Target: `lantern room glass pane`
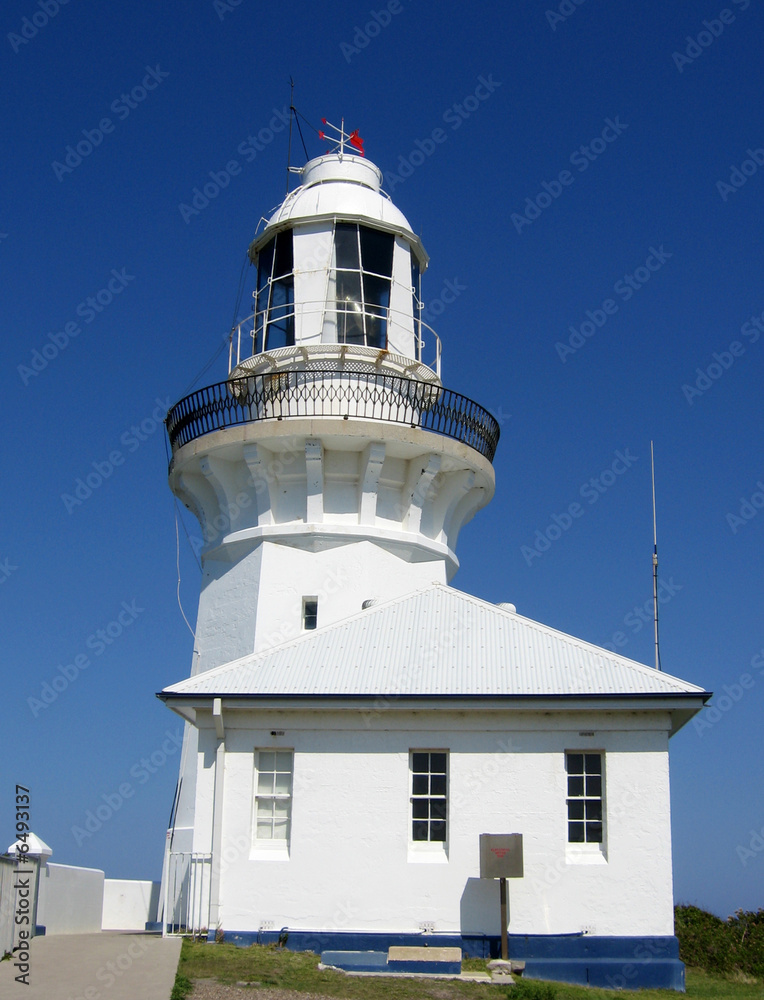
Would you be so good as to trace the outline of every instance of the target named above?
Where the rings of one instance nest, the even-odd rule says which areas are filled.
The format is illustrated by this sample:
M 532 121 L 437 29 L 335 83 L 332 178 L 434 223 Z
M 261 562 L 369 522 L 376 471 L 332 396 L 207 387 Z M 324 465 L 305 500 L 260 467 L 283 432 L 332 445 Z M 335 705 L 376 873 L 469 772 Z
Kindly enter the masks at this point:
M 356 224 L 342 223 L 337 223 L 335 229 L 336 269 L 350 269 L 359 270 L 358 239 L 358 228 Z
M 362 268 L 364 272 L 384 276 L 389 279 L 392 275 L 392 270 L 394 243 L 394 235 L 360 225 L 360 239 Z
M 294 345 L 294 299 L 293 276 L 289 276 L 272 283 L 270 307 L 268 311 L 265 350 L 270 350 Z
M 275 255 L 273 271 L 273 278 L 279 278 L 287 275 L 291 275 L 293 271 L 293 243 L 292 230 L 287 230 L 276 235 L 275 242 Z

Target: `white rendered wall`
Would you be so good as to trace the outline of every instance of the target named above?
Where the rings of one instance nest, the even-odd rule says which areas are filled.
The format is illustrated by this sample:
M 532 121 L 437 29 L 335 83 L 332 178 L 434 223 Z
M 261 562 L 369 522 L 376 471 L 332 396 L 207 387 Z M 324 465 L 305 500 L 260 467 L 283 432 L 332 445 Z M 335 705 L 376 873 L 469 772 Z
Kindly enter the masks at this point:
M 251 718 L 250 728 L 239 728 L 241 715 L 227 712 L 220 926 L 230 930 L 258 930 L 261 926 L 313 930 L 419 931 L 421 922 L 433 922 L 436 931 L 498 934 L 498 886 L 479 879 L 478 839 L 480 833 L 524 833 L 525 878 L 510 881 L 511 933 L 562 934 L 584 931 L 599 935 L 672 935 L 673 913 L 666 715 L 542 715 L 475 712 L 418 714 L 384 711 L 365 718 L 359 713 L 274 712 Z M 269 850 L 252 839 L 254 748 L 278 746 L 295 750 L 294 796 L 290 852 Z M 409 846 L 409 749 L 449 750 L 449 839 L 446 851 L 416 851 Z M 606 844 L 574 851 L 566 842 L 566 788 L 564 750 L 604 750 L 606 777 Z M 214 730 L 202 731 L 197 789 L 195 850 L 210 850 L 214 777 Z M 595 731 L 595 737 L 579 737 L 579 731 Z
M 37 923 L 46 927 L 46 935 L 79 934 L 96 933 L 101 931 L 104 890 L 104 871 L 49 863 L 41 868 L 38 900 Z
M 144 931 L 147 922 L 156 922 L 160 886 L 160 882 L 129 880 L 104 879 L 102 930 L 127 930 Z

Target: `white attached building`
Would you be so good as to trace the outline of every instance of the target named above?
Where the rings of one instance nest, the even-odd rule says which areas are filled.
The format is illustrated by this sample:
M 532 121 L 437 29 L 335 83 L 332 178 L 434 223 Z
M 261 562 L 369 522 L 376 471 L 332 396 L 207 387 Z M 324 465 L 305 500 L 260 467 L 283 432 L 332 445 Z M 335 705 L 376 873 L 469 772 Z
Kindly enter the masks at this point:
M 191 678 L 165 688 L 159 696 L 188 723 L 164 878 L 165 922 L 170 929 L 200 926 L 240 942 L 286 939 L 290 948 L 366 949 L 404 943 L 459 944 L 470 954 L 495 954 L 499 936 L 498 885 L 479 878 L 479 834 L 522 833 L 525 875 L 510 885 L 510 956 L 527 960 L 527 974 L 607 985 L 684 985 L 673 929 L 668 740 L 709 697 L 701 688 L 654 670 L 452 589 L 459 528 L 492 498 L 498 426 L 485 409 L 441 386 L 439 341 L 420 321 L 419 281 L 428 258 L 408 222 L 379 189 L 381 174 L 372 163 L 342 150 L 307 163 L 301 181 L 249 248 L 258 281 L 253 315 L 236 333 L 228 381 L 193 393 L 170 409 L 171 488 L 199 518 L 206 544 Z

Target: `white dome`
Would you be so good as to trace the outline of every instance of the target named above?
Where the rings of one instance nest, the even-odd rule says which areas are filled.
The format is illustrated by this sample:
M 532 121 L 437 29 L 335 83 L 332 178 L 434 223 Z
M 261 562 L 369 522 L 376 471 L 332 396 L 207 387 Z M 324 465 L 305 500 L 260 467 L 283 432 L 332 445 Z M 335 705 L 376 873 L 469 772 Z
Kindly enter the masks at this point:
M 337 218 L 350 221 L 369 222 L 374 226 L 406 237 L 415 248 L 421 270 L 425 269 L 428 257 L 407 219 L 388 197 L 380 192 L 382 174 L 378 167 L 364 158 L 346 154 L 332 154 L 312 159 L 302 169 L 303 184 L 291 192 L 269 219 L 265 230 L 253 242 L 250 252 L 256 251 L 271 237 L 273 229 L 301 222 Z

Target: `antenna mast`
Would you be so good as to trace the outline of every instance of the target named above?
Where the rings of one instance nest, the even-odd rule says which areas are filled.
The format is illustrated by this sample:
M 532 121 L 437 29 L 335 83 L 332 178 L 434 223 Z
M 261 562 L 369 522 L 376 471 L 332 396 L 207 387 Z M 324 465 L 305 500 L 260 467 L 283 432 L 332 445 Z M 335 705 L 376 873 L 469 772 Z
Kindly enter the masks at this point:
M 654 459 L 654 452 L 653 441 L 651 441 L 651 463 L 652 485 L 653 522 L 654 536 L 654 547 L 652 560 L 653 564 L 653 583 L 654 617 L 655 657 L 655 664 L 656 670 L 661 670 L 659 643 L 658 584 L 657 528 L 656 515 L 655 484 Z
M 294 96 L 294 81 L 290 75 L 290 115 L 288 141 L 287 165 L 286 188 L 286 194 L 289 195 L 289 178 L 291 163 L 291 152 L 292 128 L 295 111 L 293 98 Z

